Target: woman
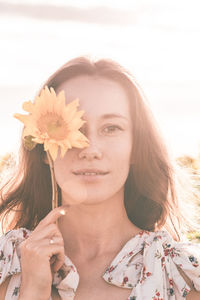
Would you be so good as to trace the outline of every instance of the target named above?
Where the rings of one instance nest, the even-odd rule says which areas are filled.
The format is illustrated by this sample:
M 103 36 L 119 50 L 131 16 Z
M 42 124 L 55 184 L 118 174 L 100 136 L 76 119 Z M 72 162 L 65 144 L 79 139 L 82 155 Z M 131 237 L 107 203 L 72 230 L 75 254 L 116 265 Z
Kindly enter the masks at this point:
M 11 230 L 2 236 L 0 242 L 1 258 L 0 262 L 1 288 L 0 293 L 7 299 L 42 299 L 73 299 L 77 300 L 110 299 L 145 299 L 194 299 L 200 299 L 200 246 L 180 241 L 181 216 L 175 191 L 173 173 L 165 147 L 154 124 L 152 116 L 136 83 L 131 74 L 118 64 L 110 60 L 93 61 L 84 56 L 70 61 L 50 77 L 44 85 L 52 88 L 58 93 L 64 90 L 67 104 L 79 97 L 80 106 L 84 111 L 83 119 L 86 121 L 79 131 L 89 139 L 89 146 L 81 148 L 72 148 L 62 157 L 60 149 L 54 163 L 55 176 L 58 188 L 59 207 L 51 210 L 51 182 L 49 161 L 43 146 L 39 144 L 31 151 L 26 150 L 22 142 L 20 170 L 8 193 L 7 187 L 0 210 L 2 214 L 14 208 L 15 213 L 6 230 Z

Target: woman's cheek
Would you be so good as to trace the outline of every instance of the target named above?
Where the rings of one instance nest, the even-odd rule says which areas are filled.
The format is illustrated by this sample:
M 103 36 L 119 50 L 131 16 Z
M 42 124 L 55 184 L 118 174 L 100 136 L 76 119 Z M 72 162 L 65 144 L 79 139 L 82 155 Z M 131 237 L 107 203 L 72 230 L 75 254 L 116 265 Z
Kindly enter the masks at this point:
M 88 192 L 86 186 L 78 184 L 77 183 L 75 180 L 71 179 L 65 181 L 64 180 L 60 186 L 62 193 L 62 197 L 66 203 L 67 204 L 72 205 L 76 205 L 86 201 L 88 198 Z

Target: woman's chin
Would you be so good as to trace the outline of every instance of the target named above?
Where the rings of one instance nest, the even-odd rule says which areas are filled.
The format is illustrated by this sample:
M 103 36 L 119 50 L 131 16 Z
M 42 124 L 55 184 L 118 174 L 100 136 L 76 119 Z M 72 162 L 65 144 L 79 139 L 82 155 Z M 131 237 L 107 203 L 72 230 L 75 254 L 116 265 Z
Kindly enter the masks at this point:
M 100 201 L 101 201 L 102 197 L 98 191 L 98 195 L 97 193 L 97 189 L 89 187 L 85 185 L 79 184 L 77 184 L 73 181 L 70 182 L 68 181 L 60 185 L 63 202 L 63 204 L 72 205 L 76 205 L 84 203 L 87 204 L 94 204 Z
M 77 200 L 72 199 L 68 200 L 69 199 L 62 201 L 62 205 L 71 206 L 79 205 L 85 202 L 83 201 L 85 200 L 77 199 L 79 200 L 75 199 Z

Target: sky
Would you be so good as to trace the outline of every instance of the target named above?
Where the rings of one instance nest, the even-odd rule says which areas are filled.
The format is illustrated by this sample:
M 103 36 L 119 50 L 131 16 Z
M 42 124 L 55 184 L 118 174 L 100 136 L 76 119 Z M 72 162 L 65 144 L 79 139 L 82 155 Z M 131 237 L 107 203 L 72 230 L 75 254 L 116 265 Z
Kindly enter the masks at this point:
M 98 58 L 105 57 L 114 59 L 132 71 L 143 90 L 147 98 L 155 117 L 172 155 L 179 156 L 186 154 L 196 157 L 200 151 L 200 58 L 200 20 L 199 16 L 200 2 L 196 0 L 133 0 L 129 1 L 95 0 L 73 1 L 66 0 L 0 1 L 0 99 L 1 103 L 0 116 L 0 156 L 8 152 L 17 153 L 22 129 L 22 124 L 13 117 L 13 113 L 24 113 L 21 106 L 24 101 L 33 100 L 37 92 L 43 83 L 55 70 L 70 59 L 80 55 L 90 55 Z

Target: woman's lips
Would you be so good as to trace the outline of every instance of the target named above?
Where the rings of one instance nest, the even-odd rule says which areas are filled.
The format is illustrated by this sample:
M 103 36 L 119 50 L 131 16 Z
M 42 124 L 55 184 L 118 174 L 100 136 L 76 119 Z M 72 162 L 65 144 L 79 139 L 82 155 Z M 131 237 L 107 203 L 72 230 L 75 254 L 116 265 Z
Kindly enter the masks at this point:
M 93 169 L 83 169 L 81 170 L 77 170 L 72 173 L 77 176 L 79 178 L 83 180 L 85 180 L 89 182 L 95 181 L 98 180 L 102 178 L 110 172 L 101 171 L 103 170 Z
M 76 170 L 72 172 L 76 175 L 94 176 L 99 175 L 105 175 L 109 173 L 106 171 L 101 170 L 97 169 L 78 169 L 80 170 Z

